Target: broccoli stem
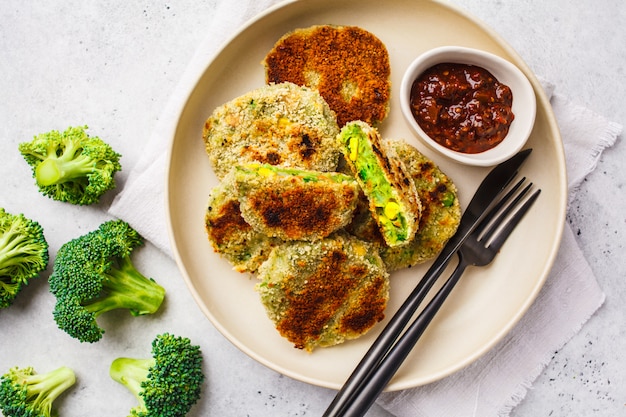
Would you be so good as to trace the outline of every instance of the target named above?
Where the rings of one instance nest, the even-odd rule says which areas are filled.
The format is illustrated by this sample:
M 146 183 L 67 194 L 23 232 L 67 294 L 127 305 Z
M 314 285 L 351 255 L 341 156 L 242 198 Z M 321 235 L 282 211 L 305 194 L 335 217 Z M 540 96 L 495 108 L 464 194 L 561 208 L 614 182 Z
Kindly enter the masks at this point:
M 25 239 L 23 235 L 14 233 L 10 230 L 6 231 L 0 239 L 0 275 L 7 274 L 9 267 L 18 263 L 20 263 L 15 259 L 15 255 L 19 253 L 19 246 Z
M 27 244 L 27 236 L 10 230 L 6 231 L 0 239 L 0 276 L 7 275 L 13 275 L 13 271 L 12 268 L 17 265 L 26 270 L 30 268 L 29 264 L 32 262 L 32 256 L 38 257 L 38 250 L 35 246 Z
M 98 298 L 89 302 L 85 307 L 89 312 L 93 313 L 97 316 L 108 311 L 116 309 L 128 309 L 133 316 L 152 314 L 158 310 L 165 296 L 165 290 L 153 280 L 144 276 L 136 269 L 132 263 L 129 255 L 119 258 L 118 265 L 113 265 L 109 270 L 104 273 L 105 279 L 103 282 L 103 294 Z
M 45 411 L 45 415 L 51 415 L 52 404 L 60 395 L 75 383 L 75 374 L 69 367 L 61 367 L 57 369 L 43 374 L 25 375 L 17 382 L 26 387 L 27 391 L 27 399 L 36 409 Z
M 127 387 L 127 388 L 139 401 L 141 405 L 144 405 L 144 400 L 140 393 L 142 390 L 141 383 L 147 379 L 150 370 L 156 363 L 153 358 L 148 359 L 126 358 L 122 357 L 114 360 L 110 367 L 110 375 L 112 379 Z
M 85 177 L 88 174 L 93 171 L 94 163 L 93 159 L 87 156 L 81 154 L 82 148 L 71 141 L 69 141 L 63 152 L 60 156 L 56 156 L 56 153 L 50 152 L 47 157 L 42 162 L 38 164 L 35 170 L 35 176 L 38 184 L 42 186 L 48 186 L 62 183 L 79 178 Z
M 19 234 L 13 233 L 12 230 L 9 230 L 0 237 L 0 298 L 4 297 L 7 294 L 16 294 L 19 290 L 21 283 L 13 280 L 13 276 L 18 276 L 19 274 L 14 274 L 14 266 L 19 265 L 23 265 L 23 257 L 19 255 L 22 253 L 19 247 L 25 240 L 24 236 Z

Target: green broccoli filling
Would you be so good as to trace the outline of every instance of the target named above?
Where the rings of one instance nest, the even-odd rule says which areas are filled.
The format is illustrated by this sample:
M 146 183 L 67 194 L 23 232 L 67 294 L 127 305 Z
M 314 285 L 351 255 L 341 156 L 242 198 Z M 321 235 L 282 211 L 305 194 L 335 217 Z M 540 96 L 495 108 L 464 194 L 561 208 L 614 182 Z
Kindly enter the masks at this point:
M 405 241 L 408 237 L 407 219 L 400 209 L 400 203 L 396 197 L 392 186 L 387 179 L 383 170 L 376 161 L 376 157 L 365 132 L 357 125 L 345 125 L 341 135 L 341 139 L 347 151 L 346 156 L 354 165 L 358 177 L 363 183 L 363 189 L 371 203 L 375 206 L 377 221 L 381 228 L 381 232 L 392 242 Z
M 247 174 L 252 174 L 269 177 L 269 176 L 276 175 L 286 177 L 290 176 L 299 177 L 306 183 L 324 181 L 331 181 L 335 183 L 341 183 L 347 181 L 353 181 L 353 179 L 347 175 L 335 172 L 325 172 L 299 169 L 275 166 L 267 164 L 250 163 L 243 166 L 237 166 L 236 169 Z
M 442 200 L 442 204 L 445 206 L 443 207 L 451 207 L 454 203 L 456 198 L 454 193 L 450 192 L 448 192 L 443 196 Z
M 157 283 L 141 274 L 132 263 L 128 255 L 119 259 L 119 265 L 111 267 L 105 274 L 101 296 L 84 304 L 85 309 L 96 316 L 115 309 L 128 309 L 133 316 L 137 316 L 155 313 L 159 308 L 165 296 L 165 290 Z

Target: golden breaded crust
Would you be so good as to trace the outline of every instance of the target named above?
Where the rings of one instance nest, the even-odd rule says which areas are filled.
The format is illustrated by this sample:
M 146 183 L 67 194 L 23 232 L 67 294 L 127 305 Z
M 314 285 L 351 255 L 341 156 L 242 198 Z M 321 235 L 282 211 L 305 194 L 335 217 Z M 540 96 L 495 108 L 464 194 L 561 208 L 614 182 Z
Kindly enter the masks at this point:
M 206 121 L 203 130 L 203 137 L 207 153 L 217 176 L 221 179 L 225 177 L 233 166 L 253 162 L 267 163 L 273 165 L 281 165 L 321 171 L 332 171 L 336 168 L 340 152 L 334 140 L 338 130 L 335 114 L 317 91 L 290 83 L 282 83 L 258 88 L 219 106 Z
M 268 315 L 274 322 L 279 333 L 298 348 L 311 351 L 316 347 L 332 346 L 362 335 L 383 318 L 389 295 L 389 277 L 377 252 L 367 244 L 349 235 L 337 234 L 315 242 L 296 242 L 275 248 L 268 259 L 259 269 L 260 283 L 256 286 Z
M 391 140 L 390 145 L 404 163 L 414 182 L 422 204 L 422 209 L 419 228 L 411 242 L 404 246 L 391 248 L 386 245 L 367 207 L 367 202 L 363 197 L 356 210 L 353 222 L 347 227 L 348 231 L 364 240 L 372 243 L 379 248 L 380 254 L 388 270 L 393 271 L 408 267 L 428 261 L 437 255 L 452 236 L 456 233 L 461 217 L 461 211 L 456 188 L 452 181 L 435 163 L 420 152 L 414 147 L 402 140 Z
M 288 240 L 316 240 L 327 236 L 345 226 L 351 221 L 358 197 L 359 189 L 357 182 L 351 177 L 343 174 L 300 170 L 257 164 L 242 165 L 234 168 L 241 213 L 246 222 L 258 231 L 272 237 Z
M 233 174 L 229 174 L 222 182 L 211 191 L 205 215 L 205 226 L 208 238 L 215 252 L 221 254 L 233 265 L 233 269 L 239 272 L 246 272 L 255 273 L 261 263 L 267 259 L 272 248 L 280 242 L 256 231 L 242 217 Z
M 266 70 L 266 82 L 271 83 L 278 83 L 287 81 L 317 89 L 337 115 L 339 127 L 352 120 L 361 120 L 374 125 L 380 123 L 388 115 L 391 90 L 389 57 L 385 45 L 373 34 L 361 28 L 354 26 L 317 25 L 307 28 L 297 29 L 286 34 L 277 41 L 274 47 L 266 56 L 263 62 Z

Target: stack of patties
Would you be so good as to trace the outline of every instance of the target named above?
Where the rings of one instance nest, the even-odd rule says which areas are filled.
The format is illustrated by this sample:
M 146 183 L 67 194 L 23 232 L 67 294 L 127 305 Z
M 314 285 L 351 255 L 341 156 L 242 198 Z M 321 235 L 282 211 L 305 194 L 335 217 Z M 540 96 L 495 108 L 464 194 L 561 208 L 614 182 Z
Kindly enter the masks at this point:
M 259 88 L 218 107 L 207 120 L 203 133 L 206 149 L 220 182 L 210 194 L 205 217 L 205 228 L 214 250 L 226 258 L 236 271 L 256 273 L 261 282 L 258 286 L 262 302 L 281 335 L 298 347 L 310 351 L 316 346 L 327 346 L 358 337 L 383 318 L 388 298 L 388 273 L 376 249 L 343 231 L 352 220 L 360 195 L 360 187 L 353 177 L 336 171 L 341 152 L 336 140 L 339 131 L 334 114 L 315 90 L 289 83 L 281 83 Z M 300 324 L 296 323 L 306 309 L 308 318 Z M 333 290 L 338 284 L 343 291 Z
M 207 153 L 220 183 L 210 193 L 205 219 L 205 227 L 213 249 L 229 261 L 236 271 L 256 274 L 261 301 L 279 333 L 297 348 L 311 351 L 317 347 L 331 346 L 363 335 L 383 318 L 389 296 L 389 272 L 425 261 L 435 255 L 456 230 L 460 213 L 455 186 L 435 165 L 415 149 L 402 141 L 383 140 L 374 126 L 387 116 L 389 101 L 389 63 L 385 47 L 375 36 L 359 28 L 327 25 L 295 30 L 282 37 L 264 59 L 268 84 L 217 107 L 204 124 L 203 137 Z
M 376 249 L 363 241 L 342 231 L 352 221 L 361 189 L 353 177 L 341 173 L 304 170 L 256 163 L 235 166 L 220 184 L 211 193 L 206 214 L 206 230 L 215 250 L 227 258 L 238 271 L 256 272 L 261 282 L 257 286 L 262 302 L 280 334 L 299 348 L 310 351 L 317 346 L 328 346 L 358 337 L 383 318 L 389 294 L 388 272 Z

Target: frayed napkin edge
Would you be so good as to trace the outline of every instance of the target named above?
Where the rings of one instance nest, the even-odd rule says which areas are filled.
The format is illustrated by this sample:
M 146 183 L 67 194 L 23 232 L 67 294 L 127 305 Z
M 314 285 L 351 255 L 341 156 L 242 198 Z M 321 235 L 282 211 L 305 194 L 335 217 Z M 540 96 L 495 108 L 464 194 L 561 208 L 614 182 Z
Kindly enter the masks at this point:
M 612 147 L 623 132 L 623 126 L 617 122 L 607 121 L 607 125 L 604 131 L 599 136 L 599 141 L 593 147 L 590 154 L 591 162 L 589 166 L 585 167 L 585 175 L 579 179 L 570 184 L 570 188 L 569 197 L 570 201 L 576 196 L 584 180 L 589 173 L 593 172 L 596 168 L 602 153 L 608 148 Z
M 611 121 L 600 115 L 594 113 L 597 117 L 602 119 L 606 126 L 603 131 L 599 133 L 598 140 L 590 150 L 589 159 L 589 164 L 584 167 L 582 174 L 579 178 L 575 179 L 569 184 L 568 197 L 569 203 L 576 197 L 585 178 L 595 170 L 602 154 L 605 150 L 613 146 L 624 130 L 621 124 Z M 546 355 L 546 357 L 538 363 L 528 375 L 526 379 L 520 382 L 516 390 L 512 393 L 510 398 L 498 412 L 498 417 L 508 417 L 513 410 L 525 399 L 537 379 L 551 362 L 554 356 L 552 355 Z M 603 291 L 596 306 L 586 316 L 581 319 L 577 325 L 572 327 L 560 345 L 556 347 L 555 352 L 560 350 L 579 333 L 588 321 L 593 317 L 606 301 L 606 295 Z M 572 102 L 563 96 L 554 93 L 554 85 L 542 79 L 542 83 L 551 101 L 555 99 L 562 100 L 568 104 L 584 111 L 590 111 L 590 110 L 578 104 Z M 565 225 L 566 229 L 571 226 Z
M 586 177 L 595 170 L 602 154 L 606 149 L 614 146 L 618 138 L 623 134 L 623 126 L 616 122 L 612 121 L 601 115 L 579 104 L 573 102 L 566 97 L 559 94 L 553 94 L 550 100 L 554 108 L 555 102 L 562 102 L 573 111 L 583 112 L 593 114 L 599 121 L 605 125 L 604 129 L 598 134 L 598 140 L 590 150 L 587 160 L 588 164 L 582 168 L 577 177 L 569 178 L 568 190 L 568 200 L 570 203 L 574 199 Z M 559 118 L 557 114 L 557 123 Z
M 529 392 L 533 388 L 533 384 L 546 368 L 552 361 L 554 357 L 554 353 L 548 355 L 538 363 L 528 375 L 526 379 L 520 382 L 516 390 L 512 393 L 510 398 L 498 412 L 497 417 L 509 417 L 512 411 L 525 399 Z M 577 325 L 572 327 L 569 333 L 564 339 L 562 343 L 555 348 L 554 352 L 558 352 L 578 334 L 586 324 L 597 312 L 605 302 L 607 295 L 603 292 L 597 304 L 589 314 L 583 317 Z

